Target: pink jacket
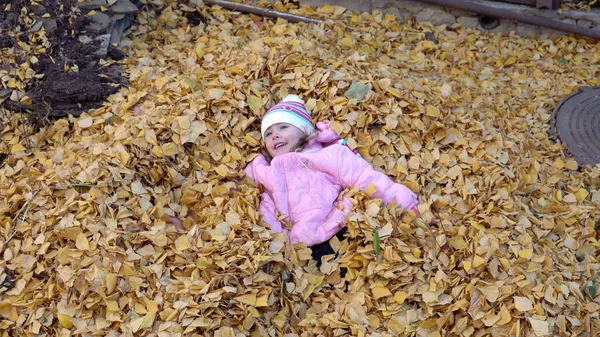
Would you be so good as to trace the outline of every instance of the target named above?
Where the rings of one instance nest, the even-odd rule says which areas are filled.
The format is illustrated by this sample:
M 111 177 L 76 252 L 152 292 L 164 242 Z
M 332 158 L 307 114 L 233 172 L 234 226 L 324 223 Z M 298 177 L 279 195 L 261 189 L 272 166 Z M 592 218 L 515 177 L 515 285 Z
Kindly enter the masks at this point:
M 404 185 L 393 182 L 388 176 L 373 169 L 369 163 L 355 155 L 349 148 L 336 143 L 341 138 L 325 123 L 318 122 L 317 126 L 318 134 L 302 152 L 289 153 L 275 157 L 270 165 L 261 154 L 253 160 L 245 169 L 246 174 L 258 185 L 262 185 L 265 191 L 261 195 L 260 211 L 264 221 L 268 223 L 274 231 L 286 231 L 291 243 L 304 242 L 309 246 L 327 241 L 345 226 L 345 219 L 351 210 L 352 204 L 347 198 L 337 201 L 338 196 L 343 189 L 350 186 L 358 186 L 361 190 L 372 184 L 378 189 L 374 196 L 381 199 L 386 203 L 394 202 L 408 210 L 414 208 L 418 203 L 416 195 Z M 291 224 L 291 230 L 284 228 L 278 219 L 276 211 L 285 216 L 284 220 Z

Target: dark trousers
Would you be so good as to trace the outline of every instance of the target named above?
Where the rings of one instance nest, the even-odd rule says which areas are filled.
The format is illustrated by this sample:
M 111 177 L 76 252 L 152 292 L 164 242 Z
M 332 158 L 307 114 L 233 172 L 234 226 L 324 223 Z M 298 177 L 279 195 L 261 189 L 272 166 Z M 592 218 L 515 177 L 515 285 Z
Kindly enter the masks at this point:
M 330 243 L 331 238 L 330 240 L 324 242 L 319 244 L 314 245 L 310 247 L 312 251 L 312 258 L 317 261 L 317 266 L 321 266 L 321 258 L 326 255 L 335 254 L 335 253 Z M 345 240 L 344 239 L 344 235 L 347 231 L 347 227 L 343 227 L 335 236 L 341 241 Z

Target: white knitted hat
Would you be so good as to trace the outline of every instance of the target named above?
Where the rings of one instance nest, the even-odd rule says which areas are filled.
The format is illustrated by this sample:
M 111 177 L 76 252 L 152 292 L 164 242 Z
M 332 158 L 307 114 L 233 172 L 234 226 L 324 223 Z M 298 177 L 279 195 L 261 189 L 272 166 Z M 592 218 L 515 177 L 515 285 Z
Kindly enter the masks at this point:
M 282 101 L 270 108 L 262 118 L 261 127 L 261 134 L 263 138 L 267 129 L 271 126 L 278 123 L 288 123 L 295 126 L 301 130 L 307 135 L 312 134 L 315 130 L 315 128 L 311 121 L 311 117 L 305 106 L 305 102 L 297 95 L 287 95 Z

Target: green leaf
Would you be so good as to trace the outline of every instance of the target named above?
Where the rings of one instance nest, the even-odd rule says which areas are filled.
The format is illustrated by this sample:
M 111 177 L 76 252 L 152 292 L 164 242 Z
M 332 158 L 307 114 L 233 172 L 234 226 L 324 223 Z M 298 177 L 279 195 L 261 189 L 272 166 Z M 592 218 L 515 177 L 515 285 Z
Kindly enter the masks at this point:
M 357 99 L 358 101 L 362 101 L 370 90 L 372 85 L 368 84 L 363 84 L 356 82 L 352 82 L 351 86 L 349 88 L 345 93 L 344 95 L 348 97 Z
M 597 293 L 596 290 L 595 286 L 588 286 L 586 290 L 587 290 L 588 295 L 592 298 L 595 298 Z
M 194 80 L 188 76 L 182 76 L 181 79 L 181 83 L 187 87 L 195 91 L 198 90 L 203 89 L 204 86 L 202 84 L 198 83 Z
M 569 62 L 568 60 L 561 56 L 559 60 L 560 62 L 564 64 L 568 64 Z
M 375 254 L 378 255 L 380 254 L 381 247 L 380 246 L 380 239 L 378 231 L 375 231 L 374 233 L 373 231 L 374 248 Z
M 249 95 L 248 97 L 247 95 L 247 102 L 251 110 L 260 115 L 261 112 L 262 102 L 261 98 L 253 95 Z

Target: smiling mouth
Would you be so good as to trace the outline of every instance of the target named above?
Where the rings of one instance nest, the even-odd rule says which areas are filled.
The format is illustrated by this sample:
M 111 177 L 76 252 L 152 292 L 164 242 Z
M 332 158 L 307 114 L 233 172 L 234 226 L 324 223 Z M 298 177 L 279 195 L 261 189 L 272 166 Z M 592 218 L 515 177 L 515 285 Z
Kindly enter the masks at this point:
M 286 143 L 277 143 L 276 145 L 275 143 L 274 149 L 277 149 L 286 145 L 288 144 Z

